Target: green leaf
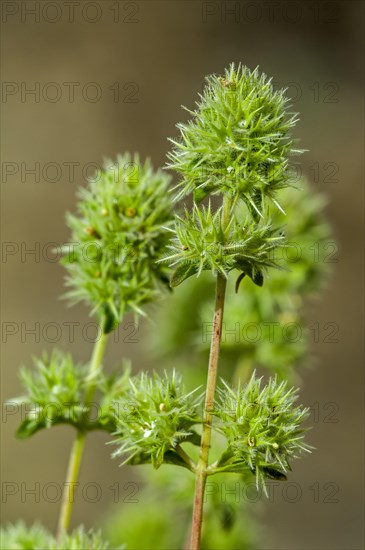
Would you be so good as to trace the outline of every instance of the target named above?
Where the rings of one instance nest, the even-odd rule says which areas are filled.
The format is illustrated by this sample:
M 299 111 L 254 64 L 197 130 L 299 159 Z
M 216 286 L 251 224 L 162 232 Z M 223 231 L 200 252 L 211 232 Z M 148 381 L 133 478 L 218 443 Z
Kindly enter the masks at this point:
M 108 304 L 104 304 L 103 308 L 104 314 L 104 319 L 102 325 L 102 329 L 104 334 L 108 334 L 115 330 L 117 327 L 119 323 L 119 319 L 115 317 L 109 305 Z
M 263 274 L 261 271 L 257 270 L 251 276 L 252 281 L 258 286 L 261 287 L 263 286 L 264 280 Z
M 224 451 L 219 459 L 217 466 L 219 467 L 227 465 L 231 460 L 234 456 L 234 455 L 231 449 L 229 448 Z
M 241 273 L 237 279 L 236 281 L 235 288 L 235 292 L 237 295 L 239 288 L 240 284 L 245 276 L 246 275 L 245 273 Z
M 170 286 L 173 288 L 178 286 L 184 281 L 198 272 L 197 266 L 195 264 L 187 263 L 182 263 L 177 267 L 172 276 L 170 280 Z
M 16 432 L 16 437 L 19 439 L 25 439 L 32 436 L 33 435 L 37 432 L 44 428 L 45 428 L 45 426 L 43 422 L 40 424 L 33 420 L 26 419 L 21 423 Z
M 191 434 L 189 436 L 188 435 L 184 441 L 188 442 L 196 446 L 200 446 L 201 442 L 201 437 L 198 433 L 193 430 L 191 430 Z
M 189 470 L 190 472 L 190 469 L 186 462 L 174 451 L 170 450 L 165 453 L 163 462 L 167 464 L 172 464 L 183 467 Z
M 265 466 L 261 468 L 267 477 L 271 479 L 274 479 L 282 481 L 286 481 L 287 477 L 284 472 L 270 466 Z
M 151 458 L 150 454 L 146 453 L 139 452 L 139 453 L 132 456 L 127 460 L 126 459 L 125 464 L 131 465 L 135 465 L 150 464 L 151 462 Z

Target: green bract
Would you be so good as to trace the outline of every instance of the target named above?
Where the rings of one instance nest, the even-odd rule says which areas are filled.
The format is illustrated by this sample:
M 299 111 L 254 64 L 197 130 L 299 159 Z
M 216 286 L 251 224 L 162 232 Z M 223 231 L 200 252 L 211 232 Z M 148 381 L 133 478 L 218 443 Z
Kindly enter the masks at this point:
M 228 444 L 227 450 L 223 454 L 217 465 L 218 471 L 240 471 L 249 468 L 256 476 L 257 484 L 265 486 L 264 482 L 265 478 L 285 479 L 284 472 L 290 468 L 290 459 L 295 457 L 301 451 L 306 451 L 310 449 L 303 441 L 305 430 L 302 425 L 308 414 L 308 409 L 295 405 L 297 398 L 297 390 L 288 387 L 287 382 L 278 383 L 275 379 L 270 379 L 267 385 L 261 388 L 261 378 L 257 379 L 254 373 L 246 386 L 233 389 L 223 381 L 224 387 L 218 390 L 218 400 L 214 414 L 220 420 L 216 428 L 226 436 Z
M 210 269 L 214 274 L 220 272 L 226 279 L 230 270 L 237 269 L 250 276 L 257 285 L 262 286 L 263 282 L 263 269 L 271 266 L 278 267 L 274 259 L 273 250 L 284 243 L 284 237 L 269 223 L 257 223 L 248 219 L 242 225 L 233 213 L 230 221 L 226 228 L 222 228 L 221 220 L 223 207 L 219 208 L 213 215 L 210 207 L 198 207 L 195 203 L 192 212 L 185 211 L 185 217 L 176 216 L 175 238 L 167 248 L 172 252 L 164 258 L 175 270 L 169 283 L 172 287 L 177 286 L 187 278 L 195 274 L 199 276 L 203 270 Z
M 170 462 L 183 466 L 188 467 L 177 451 L 179 443 L 188 442 L 199 445 L 200 438 L 195 431 L 191 429 L 193 425 L 201 422 L 201 417 L 198 413 L 198 406 L 202 398 L 195 395 L 195 391 L 186 394 L 181 379 L 174 371 L 170 378 L 166 373 L 163 377 L 156 374 L 151 378 L 145 372 L 130 380 L 130 387 L 126 395 L 115 404 L 115 414 L 117 427 L 116 436 L 116 443 L 120 445 L 118 449 L 113 456 L 126 456 L 124 463 L 137 464 L 151 462 L 156 469 L 164 462 Z
M 126 312 L 131 311 L 142 313 L 141 307 L 156 297 L 160 288 L 168 283 L 167 266 L 155 263 L 170 238 L 166 228 L 170 225 L 172 217 L 172 202 L 168 189 L 170 177 L 160 170 L 154 171 L 149 161 L 142 164 L 137 156 L 126 155 L 118 157 L 117 163 L 106 163 L 104 169 L 97 172 L 89 182 L 88 188 L 80 190 L 77 216 L 68 214 L 67 221 L 72 231 L 71 242 L 62 248 L 66 255 L 63 261 L 68 271 L 67 285 L 73 288 L 67 295 L 73 303 L 83 300 L 93 307 L 93 311 L 103 323 L 104 332 L 109 332 L 119 323 Z
M 232 64 L 225 72 L 224 77 L 213 75 L 207 77 L 207 84 L 194 111 L 188 111 L 194 116 L 190 122 L 178 125 L 181 135 L 181 141 L 171 140 L 175 147 L 169 155 L 169 167 L 177 171 L 183 177 L 178 186 L 180 198 L 193 191 L 196 202 L 202 199 L 208 194 L 227 193 L 233 197 L 243 199 L 252 212 L 260 212 L 264 197 L 275 201 L 276 191 L 289 185 L 288 159 L 290 154 L 296 152 L 293 148 L 293 140 L 290 136 L 290 130 L 296 123 L 296 114 L 288 113 L 288 100 L 284 95 L 284 91 L 274 91 L 270 80 L 256 69 L 252 72 L 245 66 Z
M 75 365 L 71 357 L 55 349 L 50 356 L 44 355 L 39 359 L 34 359 L 35 369 L 31 370 L 23 368 L 20 373 L 23 386 L 26 391 L 26 395 L 10 401 L 27 405 L 26 418 L 22 422 L 17 432 L 18 438 L 26 438 L 45 428 L 60 424 L 68 424 L 81 431 L 89 431 L 98 429 L 107 431 L 111 433 L 116 429 L 112 407 L 115 400 L 121 397 L 127 388 L 129 371 L 126 367 L 123 374 L 107 376 L 101 371 L 96 373 L 96 382 L 101 395 L 98 402 L 92 402 L 91 407 L 84 405 L 84 392 L 86 385 L 91 381 L 88 372 L 88 366 Z M 92 411 L 93 420 L 89 419 L 90 407 Z
M 21 438 L 29 437 L 38 431 L 64 422 L 76 426 L 83 413 L 82 409 L 83 383 L 87 371 L 85 366 L 75 365 L 71 356 L 56 349 L 49 356 L 45 353 L 41 358 L 33 358 L 35 369 L 31 370 L 23 367 L 20 372 L 22 384 L 27 393 L 16 400 L 29 405 L 26 417 L 21 424 L 16 435 Z

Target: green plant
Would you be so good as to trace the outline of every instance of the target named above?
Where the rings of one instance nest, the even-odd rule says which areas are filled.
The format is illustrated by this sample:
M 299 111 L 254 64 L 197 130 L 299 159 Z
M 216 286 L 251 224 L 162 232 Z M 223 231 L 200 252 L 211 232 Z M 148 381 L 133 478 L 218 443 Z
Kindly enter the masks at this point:
M 229 272 L 235 268 L 240 272 L 236 285 L 236 289 L 247 274 L 258 287 L 264 284 L 264 270 L 275 265 L 273 254 L 277 248 L 283 245 L 283 236 L 272 224 L 270 218 L 270 202 L 282 210 L 276 198 L 277 191 L 290 185 L 288 171 L 289 155 L 295 152 L 290 132 L 297 116 L 288 112 L 286 99 L 283 92 L 275 92 L 270 82 L 256 70 L 252 72 L 245 67 L 231 65 L 223 77 L 208 77 L 206 87 L 189 124 L 179 125 L 182 140 L 174 142 L 174 148 L 170 155 L 170 167 L 181 173 L 180 197 L 193 192 L 194 203 L 193 214 L 176 220 L 173 254 L 166 258 L 175 269 L 172 279 L 177 284 L 194 274 L 210 268 L 216 280 L 215 305 L 203 418 L 203 426 L 199 459 L 195 469 L 196 479 L 190 548 L 194 550 L 200 547 L 204 494 L 207 476 L 216 472 L 224 458 L 214 464 L 208 464 L 215 408 L 215 396 L 226 287 Z M 251 438 L 252 427 L 262 420 L 260 408 L 246 421 L 245 428 L 237 434 L 239 445 L 252 444 L 255 454 L 263 452 Z M 291 453 L 304 447 L 301 441 L 303 430 L 298 419 L 303 420 L 304 413 L 299 412 L 295 417 L 288 416 L 284 429 L 289 432 L 295 429 L 295 435 L 290 443 Z M 215 215 L 210 217 L 210 210 L 198 205 L 200 201 L 217 194 L 222 202 Z M 266 470 L 259 470 L 258 480 L 270 474 L 273 465 L 278 461 L 265 447 Z M 281 411 L 282 406 L 287 407 L 288 403 L 282 402 L 275 382 L 269 382 L 274 385 L 271 406 Z M 257 473 L 258 469 L 247 455 L 241 456 L 240 469 L 249 467 Z M 232 438 L 228 436 L 224 457 L 234 454 Z M 285 450 L 281 466 L 284 471 L 288 458 Z M 241 207 L 242 203 L 247 214 L 243 217 Z M 237 418 L 232 417 L 232 431 Z M 203 233 L 202 242 L 196 236 Z M 225 434 L 230 435 L 228 424 Z
M 169 268 L 156 263 L 169 240 L 169 227 L 172 222 L 172 202 L 168 194 L 169 176 L 160 170 L 154 171 L 149 161 L 141 163 L 137 155 L 124 154 L 114 163 L 106 162 L 105 167 L 91 178 L 87 188 L 80 190 L 77 215 L 68 214 L 67 221 L 72 231 L 70 242 L 62 247 L 64 257 L 62 261 L 69 273 L 65 283 L 71 288 L 66 296 L 73 304 L 84 300 L 98 320 L 100 329 L 90 362 L 86 366 L 75 365 L 71 357 L 56 350 L 50 355 L 34 360 L 35 372 L 23 368 L 20 375 L 26 394 L 16 400 L 28 405 L 27 416 L 19 428 L 18 437 L 27 438 L 40 430 L 60 424 L 69 424 L 77 431 L 70 457 L 66 479 L 67 490 L 63 494 L 57 533 L 58 544 L 65 539 L 70 521 L 75 490 L 87 434 L 95 430 L 103 430 L 113 434 L 117 429 L 113 403 L 127 391 L 129 369 L 125 366 L 121 372 L 108 376 L 103 372 L 102 364 L 109 333 L 118 327 L 127 312 L 133 311 L 136 316 L 145 314 L 142 308 L 157 298 L 168 285 Z M 91 536 L 89 543 L 80 531 L 67 538 L 66 548 L 104 548 L 97 537 Z M 98 416 L 95 421 L 90 418 L 91 407 L 97 404 Z
M 1 543 L 1 548 L 8 550 L 43 550 L 47 549 L 52 550 L 107 550 L 111 547 L 103 541 L 99 532 L 87 532 L 81 527 L 75 530 L 69 535 L 65 533 L 57 540 L 43 527 L 37 523 L 28 528 L 23 522 L 19 522 L 14 525 L 10 525 L 6 530 L 2 528 L 0 533 Z M 122 550 L 126 547 L 118 546 L 119 550 Z
M 286 250 L 288 270 L 272 270 L 263 287 L 258 287 L 249 279 L 235 292 L 234 280 L 227 281 L 227 288 L 223 334 L 220 357 L 220 374 L 234 386 L 248 380 L 255 369 L 272 371 L 281 380 L 296 381 L 299 377 L 297 368 L 312 365 L 314 359 L 309 352 L 309 342 L 304 309 L 308 310 L 308 303 L 321 293 L 331 265 L 326 261 L 328 244 L 332 242 L 330 229 L 323 217 L 324 197 L 316 192 L 304 178 L 295 182 L 300 190 L 289 188 L 282 190 L 280 197 L 285 213 L 285 231 L 289 245 Z M 182 373 L 185 384 L 192 389 L 204 384 L 204 370 L 209 354 L 209 338 L 212 329 L 211 316 L 211 297 L 214 290 L 214 279 L 208 270 L 199 277 L 192 277 L 184 284 L 176 288 L 168 300 L 164 301 L 156 312 L 156 329 L 150 330 L 149 355 L 157 364 L 168 369 L 172 362 L 178 372 Z M 194 487 L 187 469 L 161 468 L 152 478 L 145 467 L 140 469 L 145 487 L 138 507 L 119 506 L 108 522 L 108 537 L 115 543 L 126 541 L 128 548 L 147 549 L 151 547 L 163 549 L 180 548 L 186 544 L 186 535 L 189 531 L 192 506 L 189 499 Z M 202 539 L 202 547 L 208 550 L 220 548 L 254 549 L 260 546 L 259 526 L 249 503 L 237 498 L 237 480 L 242 491 L 249 491 L 251 471 L 240 474 L 226 472 L 214 475 L 211 490 L 206 498 Z M 231 487 L 223 499 L 219 490 L 220 477 L 224 487 Z M 255 329 L 251 338 L 241 330 L 246 327 Z M 279 221 L 282 215 L 278 209 L 273 214 L 273 222 Z M 141 534 L 140 516 L 148 519 Z M 157 502 L 169 502 L 168 513 L 165 506 L 155 506 Z M 258 488 L 258 493 L 264 505 L 264 489 Z M 215 454 L 219 448 L 219 441 L 215 441 Z M 302 335 L 298 339 L 298 328 Z M 223 441 L 220 453 L 224 451 Z
M 328 227 L 320 220 L 321 199 L 314 198 L 304 179 L 297 185 L 306 189 L 301 198 L 290 176 L 289 163 L 290 155 L 299 153 L 290 132 L 298 117 L 291 113 L 283 91 L 275 91 L 266 76 L 232 64 L 223 76 L 210 76 L 190 121 L 179 126 L 180 140 L 174 140 L 167 167 L 181 176 L 173 194 L 169 192 L 170 177 L 160 170 L 154 171 L 149 162 L 142 164 L 137 156 L 124 155 L 112 164 L 109 160 L 80 193 L 77 214 L 66 217 L 72 232 L 70 242 L 62 247 L 70 303 L 86 302 L 101 327 L 89 364 L 77 366 L 69 355 L 56 351 L 35 361 L 35 371 L 23 369 L 21 375 L 26 394 L 17 400 L 28 404 L 29 414 L 18 429 L 18 437 L 27 438 L 42 429 L 61 424 L 71 425 L 76 431 L 66 479 L 69 489 L 62 502 L 56 542 L 47 532 L 36 526 L 27 531 L 23 524 L 8 529 L 3 536 L 13 547 L 86 548 L 107 548 L 98 535 L 81 530 L 68 535 L 74 491 L 79 472 L 86 436 L 92 430 L 103 430 L 112 435 L 116 449 L 112 455 L 128 465 L 152 464 L 156 470 L 164 464 L 181 467 L 182 474 L 166 474 L 173 482 L 192 474 L 191 482 L 183 483 L 184 523 L 192 513 L 189 537 L 177 543 L 195 550 L 201 548 L 225 547 L 218 533 L 226 530 L 233 545 L 240 536 L 245 549 L 250 544 L 251 532 L 234 525 L 235 508 L 232 502 L 226 505 L 214 500 L 206 506 L 207 529 L 202 533 L 204 498 L 208 476 L 240 476 L 245 484 L 252 478 L 265 493 L 267 479 L 285 480 L 293 458 L 311 448 L 304 442 L 306 409 L 297 404 L 297 391 L 285 380 L 292 378 L 292 367 L 306 356 L 306 343 L 290 353 L 285 342 L 275 341 L 276 350 L 267 345 L 267 336 L 259 343 L 222 345 L 222 366 L 226 375 L 217 385 L 226 293 L 234 274 L 234 292 L 228 293 L 227 318 L 232 321 L 245 319 L 252 323 L 276 322 L 284 318 L 301 321 L 301 297 L 319 287 L 324 271 L 303 248 L 299 261 L 291 266 L 287 254 L 295 239 L 302 245 L 328 238 Z M 158 338 L 162 352 L 169 357 L 163 373 L 131 375 L 129 364 L 110 377 L 103 372 L 103 358 L 109 334 L 118 327 L 128 312 L 145 316 L 145 306 L 158 299 L 169 286 L 177 293 L 170 298 L 179 318 L 173 323 L 162 320 Z M 171 368 L 171 358 L 186 362 L 186 354 L 179 351 L 177 340 L 182 351 L 185 345 L 195 347 L 193 362 L 201 372 L 202 357 L 208 359 L 207 382 L 203 388 L 185 366 L 183 377 Z M 215 301 L 210 346 L 196 346 L 197 332 L 206 321 L 215 284 Z M 154 509 L 154 516 L 166 536 L 161 544 L 173 544 L 164 519 Z M 254 368 L 267 367 L 276 374 L 265 383 Z M 180 209 L 176 201 L 192 198 L 192 207 Z M 91 420 L 90 409 L 97 399 L 99 417 Z M 301 220 L 290 214 L 300 203 L 302 210 Z M 194 478 L 194 499 L 187 502 Z M 168 493 L 171 500 L 180 491 L 173 489 Z M 193 315 L 186 315 L 184 300 Z M 187 290 L 179 294 L 182 282 Z M 284 210 L 289 212 L 287 224 Z

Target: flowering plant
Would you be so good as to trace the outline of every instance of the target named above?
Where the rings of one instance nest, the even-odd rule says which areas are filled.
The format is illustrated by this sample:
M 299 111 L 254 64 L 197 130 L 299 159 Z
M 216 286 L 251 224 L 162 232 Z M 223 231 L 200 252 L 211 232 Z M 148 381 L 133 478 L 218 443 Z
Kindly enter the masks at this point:
M 283 378 L 294 355 L 280 355 L 280 366 L 261 352 L 263 345 L 256 345 L 250 356 L 278 373 L 266 382 L 254 372 L 246 379 L 233 384 L 218 378 L 218 362 L 220 354 L 227 283 L 234 274 L 235 297 L 227 309 L 230 319 L 240 316 L 243 309 L 253 320 L 282 315 L 288 302 L 293 315 L 303 292 L 314 289 L 321 277 L 320 271 L 307 256 L 290 272 L 282 254 L 291 245 L 286 236 L 283 204 L 289 210 L 301 200 L 292 198 L 294 183 L 288 169 L 291 155 L 299 153 L 290 132 L 298 117 L 291 112 L 284 91 L 275 91 L 269 79 L 258 71 L 232 64 L 222 76 L 210 76 L 188 124 L 178 124 L 180 139 L 173 140 L 167 168 L 176 172 L 180 178 L 172 194 L 167 172 L 153 169 L 150 162 L 141 163 L 138 156 L 126 154 L 106 163 L 80 192 L 76 214 L 68 214 L 67 222 L 71 230 L 71 241 L 63 246 L 63 263 L 67 271 L 68 298 L 72 303 L 85 302 L 99 321 L 101 332 L 87 365 L 76 365 L 70 356 L 59 351 L 35 361 L 35 371 L 22 370 L 22 379 L 26 394 L 18 400 L 32 408 L 17 432 L 22 439 L 61 423 L 71 425 L 76 431 L 66 478 L 69 494 L 65 494 L 61 507 L 56 541 L 37 525 L 26 534 L 22 523 L 7 530 L 3 537 L 12 543 L 30 537 L 34 547 L 61 548 L 108 548 L 99 535 L 80 530 L 68 535 L 73 500 L 71 496 L 77 481 L 87 433 L 101 429 L 111 434 L 115 448 L 112 455 L 131 465 L 151 463 L 157 470 L 164 464 L 182 467 L 195 477 L 195 487 L 189 549 L 200 549 L 206 484 L 209 475 L 240 474 L 245 481 L 251 476 L 264 491 L 267 479 L 285 480 L 293 458 L 311 448 L 303 441 L 308 410 L 297 403 L 298 393 Z M 215 298 L 206 386 L 186 389 L 182 376 L 170 368 L 162 374 L 144 372 L 132 376 L 128 365 L 110 377 L 103 372 L 103 359 L 109 334 L 118 327 L 128 312 L 145 316 L 147 304 L 160 299 L 168 287 L 174 289 L 192 277 L 203 281 L 195 303 L 190 295 L 191 309 L 208 301 L 214 282 Z M 304 199 L 311 195 L 303 181 L 306 190 L 303 196 L 303 225 L 289 217 L 290 237 L 306 238 L 314 234 L 326 237 L 329 229 L 318 222 L 319 202 Z M 235 370 L 237 357 L 242 363 L 242 349 L 236 347 L 227 366 Z M 90 411 L 97 398 L 99 418 L 91 420 Z M 178 208 L 177 200 L 192 199 L 192 207 Z M 189 315 L 180 302 L 179 317 L 186 323 Z M 210 448 L 220 449 L 219 459 L 211 461 Z M 192 332 L 187 327 L 181 341 L 187 342 Z M 168 340 L 165 330 L 160 338 Z

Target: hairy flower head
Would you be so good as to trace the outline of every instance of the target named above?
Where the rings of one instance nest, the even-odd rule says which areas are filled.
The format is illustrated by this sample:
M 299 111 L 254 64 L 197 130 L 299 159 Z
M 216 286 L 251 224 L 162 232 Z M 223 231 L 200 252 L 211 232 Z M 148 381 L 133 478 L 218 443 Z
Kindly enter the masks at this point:
M 155 298 L 161 288 L 168 282 L 166 265 L 156 263 L 169 238 L 168 227 L 172 219 L 172 201 L 168 192 L 170 177 L 161 171 L 154 171 L 149 161 L 142 164 L 137 155 L 133 156 L 126 154 L 118 158 L 116 163 L 108 163 L 90 179 L 88 188 L 80 190 L 77 215 L 68 214 L 67 221 L 72 231 L 71 243 L 63 247 L 65 254 L 63 261 L 68 271 L 67 283 L 72 289 L 67 295 L 73 303 L 81 300 L 92 306 L 92 312 L 104 321 L 103 331 L 108 332 L 114 328 L 128 311 L 143 313 L 141 307 Z
M 270 379 L 267 385 L 262 387 L 262 379 L 256 377 L 255 372 L 248 383 L 243 387 L 234 390 L 225 383 L 218 393 L 218 402 L 214 413 L 219 419 L 218 430 L 224 434 L 227 440 L 228 446 L 218 466 L 228 470 L 238 471 L 249 468 L 256 476 L 257 484 L 264 485 L 265 478 L 285 479 L 285 473 L 290 467 L 290 459 L 296 457 L 300 451 L 309 451 L 309 447 L 303 442 L 305 430 L 302 425 L 308 414 L 308 409 L 296 405 L 297 395 L 297 390 L 288 387 L 287 381 L 279 383 L 274 379 Z
M 178 124 L 181 136 L 180 141 L 172 140 L 174 147 L 168 156 L 169 162 L 168 167 L 177 171 L 183 177 L 178 185 L 180 198 L 193 191 L 196 202 L 209 194 L 228 193 L 233 197 L 243 199 L 256 217 L 261 210 L 264 198 L 268 198 L 276 202 L 275 196 L 277 191 L 287 186 L 290 179 L 288 168 L 289 156 L 297 151 L 293 148 L 294 142 L 289 132 L 297 120 L 296 114 L 288 112 L 288 100 L 282 91 L 274 91 L 271 81 L 257 70 L 251 71 L 245 66 L 231 64 L 223 76 L 212 75 L 207 77 L 207 84 L 194 111 L 189 111 L 192 115 L 192 120 L 185 124 Z
M 193 425 L 201 422 L 201 418 L 198 412 L 198 406 L 200 399 L 195 392 L 185 393 L 181 378 L 174 372 L 171 376 L 160 376 L 156 374 L 152 377 L 144 373 L 130 380 L 130 388 L 123 398 L 115 402 L 115 419 L 117 427 L 116 435 L 116 443 L 120 446 L 113 456 L 126 456 L 125 462 L 131 464 L 139 464 L 151 461 L 156 469 L 164 462 L 172 462 L 183 466 L 187 466 L 174 451 L 179 444 L 186 441 L 199 445 L 200 438 L 192 428 Z
M 17 431 L 17 437 L 26 438 L 31 436 L 43 429 L 62 424 L 68 424 L 80 431 L 103 430 L 111 433 L 115 431 L 113 403 L 124 394 L 127 388 L 130 369 L 128 363 L 124 362 L 122 373 L 104 374 L 100 368 L 95 374 L 95 381 L 99 392 L 98 407 L 98 414 L 96 418 L 89 420 L 90 406 L 84 404 L 84 396 L 86 387 L 90 379 L 88 375 L 88 366 L 75 364 L 70 354 L 66 354 L 54 348 L 50 355 L 44 354 L 39 358 L 34 358 L 34 370 L 23 367 L 20 373 L 21 381 L 25 391 L 23 396 L 11 400 L 10 403 L 20 403 L 26 406 L 26 417 L 22 421 Z M 92 403 L 90 407 L 95 407 L 96 403 Z

